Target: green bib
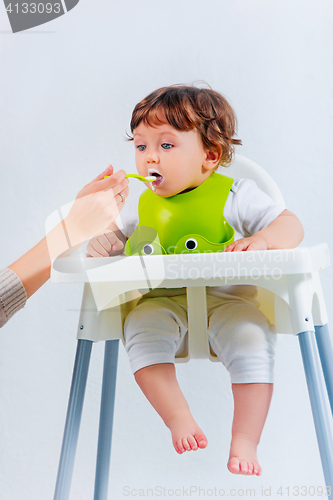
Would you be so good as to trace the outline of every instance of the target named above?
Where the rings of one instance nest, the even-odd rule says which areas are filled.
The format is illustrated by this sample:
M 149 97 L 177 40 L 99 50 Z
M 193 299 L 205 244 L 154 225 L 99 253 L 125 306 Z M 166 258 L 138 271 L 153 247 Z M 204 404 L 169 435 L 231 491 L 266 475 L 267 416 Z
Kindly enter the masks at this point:
M 126 243 L 125 250 L 125 255 L 144 254 L 172 254 L 210 251 L 214 252 L 223 251 L 225 247 L 234 240 L 234 230 L 226 220 L 223 214 L 225 204 L 234 180 L 224 175 L 213 172 L 201 185 L 190 191 L 169 197 L 162 197 L 155 194 L 152 190 L 148 189 L 140 196 L 138 209 L 139 215 L 139 225 Z

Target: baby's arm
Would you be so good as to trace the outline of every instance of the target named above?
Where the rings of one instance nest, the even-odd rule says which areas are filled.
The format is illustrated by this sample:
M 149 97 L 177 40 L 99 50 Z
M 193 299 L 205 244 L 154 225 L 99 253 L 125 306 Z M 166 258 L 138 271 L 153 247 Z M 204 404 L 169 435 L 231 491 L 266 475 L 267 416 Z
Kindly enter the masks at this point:
M 236 251 L 259 250 L 278 249 L 295 248 L 300 244 L 304 237 L 304 231 L 301 223 L 295 214 L 285 209 L 280 215 L 269 224 L 266 228 L 255 233 L 249 237 L 240 239 L 229 245 L 224 251 L 229 252 Z
M 112 223 L 108 228 L 107 232 L 97 237 L 91 239 L 88 244 L 87 249 L 88 253 L 87 256 L 98 257 L 105 257 L 118 255 L 123 253 L 123 248 L 127 238 L 119 229 L 115 223 Z

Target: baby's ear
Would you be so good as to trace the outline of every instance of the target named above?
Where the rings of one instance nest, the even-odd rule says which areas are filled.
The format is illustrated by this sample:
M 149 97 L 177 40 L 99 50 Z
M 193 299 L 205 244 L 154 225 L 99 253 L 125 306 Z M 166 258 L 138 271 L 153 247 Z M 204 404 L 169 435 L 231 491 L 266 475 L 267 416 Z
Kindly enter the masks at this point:
M 206 153 L 206 157 L 203 163 L 203 167 L 208 170 L 215 169 L 217 166 L 219 162 L 222 152 L 223 151 L 215 151 L 207 150 Z

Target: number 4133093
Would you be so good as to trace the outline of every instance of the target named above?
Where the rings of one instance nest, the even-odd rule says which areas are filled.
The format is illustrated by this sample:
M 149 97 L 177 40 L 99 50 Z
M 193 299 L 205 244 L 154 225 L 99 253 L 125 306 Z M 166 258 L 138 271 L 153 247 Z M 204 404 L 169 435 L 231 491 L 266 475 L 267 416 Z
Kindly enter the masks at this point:
M 15 4 L 9 3 L 6 8 L 7 12 L 12 13 L 21 13 L 25 14 L 30 13 L 32 14 L 37 13 L 48 13 L 46 14 L 54 13 L 56 14 L 61 13 L 61 4 L 59 3 L 51 4 L 53 3 L 24 3 L 21 5 L 17 3 Z
M 282 499 L 282 497 L 302 497 L 306 496 L 319 497 L 324 496 L 331 497 L 331 487 L 327 486 L 328 487 L 317 486 L 319 487 L 311 486 L 303 486 L 283 487 L 281 486 L 277 491 L 277 495 L 280 495 Z

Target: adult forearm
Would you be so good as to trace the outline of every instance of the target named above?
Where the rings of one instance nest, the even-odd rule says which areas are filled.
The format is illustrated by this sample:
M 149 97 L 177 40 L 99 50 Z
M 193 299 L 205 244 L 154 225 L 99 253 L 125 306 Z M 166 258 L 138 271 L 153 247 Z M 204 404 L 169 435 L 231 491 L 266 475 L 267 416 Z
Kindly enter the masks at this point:
M 43 238 L 39 243 L 20 258 L 8 267 L 19 277 L 26 291 L 28 298 L 34 293 L 49 279 L 52 260 L 64 252 L 69 249 L 69 247 L 65 233 L 62 224 L 58 224 L 45 238 Z
M 70 255 L 86 240 L 103 232 L 111 222 L 115 220 L 124 204 L 124 200 L 128 195 L 128 180 L 123 169 L 113 175 L 113 168 L 110 164 L 108 168 L 80 191 L 67 217 L 33 248 L 15 262 L 8 267 L 19 277 L 25 289 L 28 298 L 50 278 L 51 262 L 60 255 Z

